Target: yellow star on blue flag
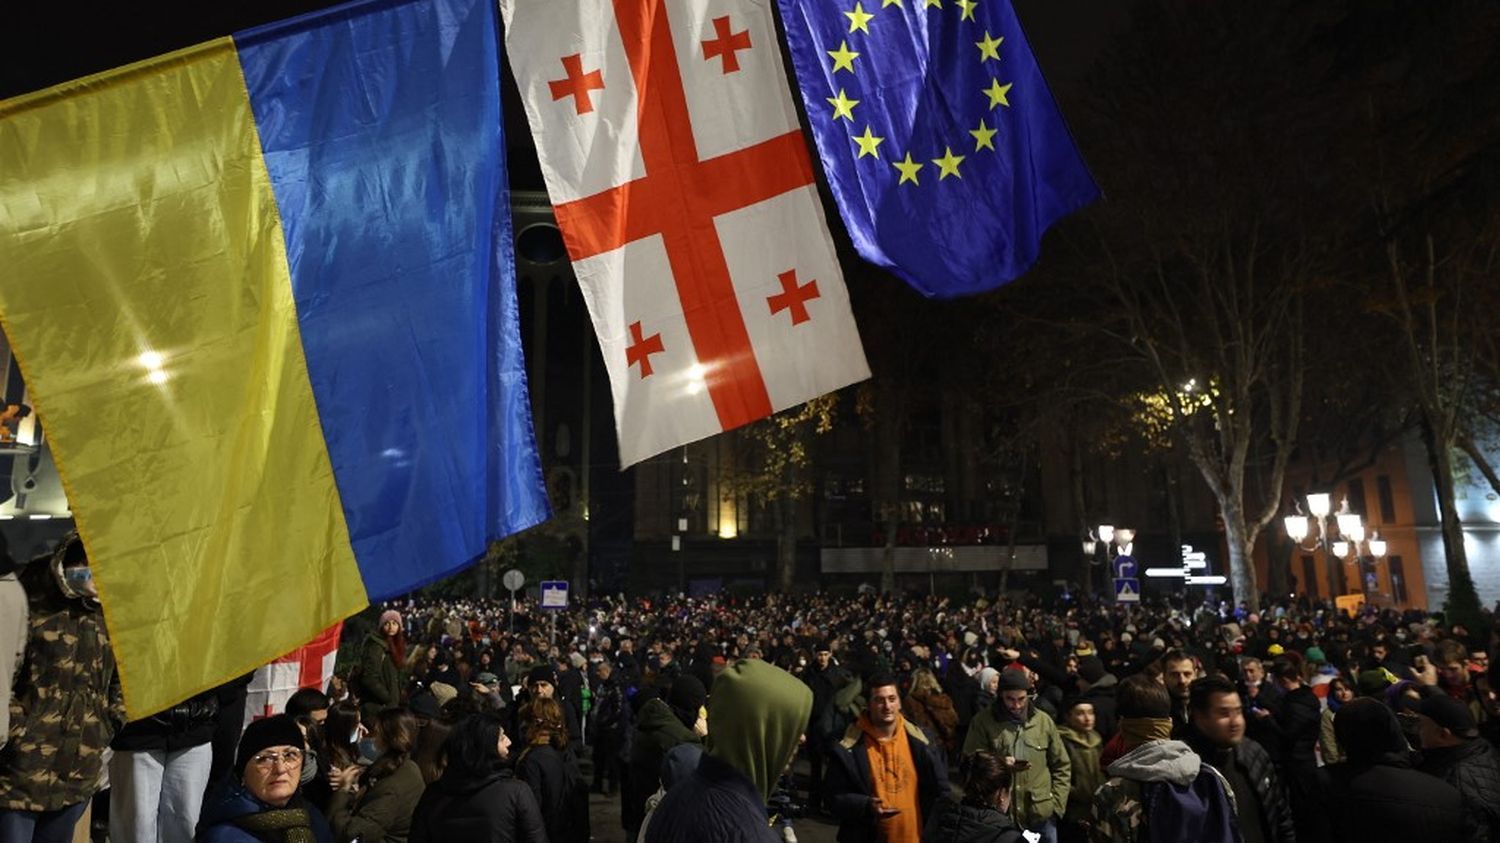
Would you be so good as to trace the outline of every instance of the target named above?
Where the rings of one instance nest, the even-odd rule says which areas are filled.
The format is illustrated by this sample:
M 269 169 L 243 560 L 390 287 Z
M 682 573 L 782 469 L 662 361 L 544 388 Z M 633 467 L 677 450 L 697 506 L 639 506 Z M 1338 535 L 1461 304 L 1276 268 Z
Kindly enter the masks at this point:
M 888 268 L 927 296 L 953 297 L 991 290 L 1025 272 L 1038 258 L 1043 234 L 1055 222 L 1098 198 L 1099 192 L 1052 97 L 1009 0 L 942 0 L 881 1 L 878 17 L 864 8 L 875 0 L 778 0 L 788 44 L 813 135 L 837 206 L 860 256 Z

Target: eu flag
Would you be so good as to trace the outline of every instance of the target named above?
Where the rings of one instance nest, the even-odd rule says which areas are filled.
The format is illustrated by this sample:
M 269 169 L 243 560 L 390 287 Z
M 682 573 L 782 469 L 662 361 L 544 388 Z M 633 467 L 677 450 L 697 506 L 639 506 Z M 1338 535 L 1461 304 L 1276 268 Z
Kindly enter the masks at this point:
M 779 0 L 792 58 L 827 178 L 855 247 L 865 259 L 890 269 L 927 296 L 946 298 L 992 290 L 1026 271 L 1037 258 L 1043 233 L 1055 222 L 1100 195 L 1049 91 L 1008 0 Z

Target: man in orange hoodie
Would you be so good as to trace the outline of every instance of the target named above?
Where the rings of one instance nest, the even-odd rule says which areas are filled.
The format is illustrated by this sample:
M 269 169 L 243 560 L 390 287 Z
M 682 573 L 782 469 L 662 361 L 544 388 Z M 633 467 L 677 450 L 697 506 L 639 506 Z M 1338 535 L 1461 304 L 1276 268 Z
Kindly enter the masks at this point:
M 870 680 L 867 708 L 834 747 L 824 787 L 833 815 L 840 820 L 838 843 L 919 843 L 925 819 L 930 816 L 938 798 L 949 792 L 948 775 L 942 751 L 932 737 L 902 717 L 900 698 L 895 677 L 880 674 Z

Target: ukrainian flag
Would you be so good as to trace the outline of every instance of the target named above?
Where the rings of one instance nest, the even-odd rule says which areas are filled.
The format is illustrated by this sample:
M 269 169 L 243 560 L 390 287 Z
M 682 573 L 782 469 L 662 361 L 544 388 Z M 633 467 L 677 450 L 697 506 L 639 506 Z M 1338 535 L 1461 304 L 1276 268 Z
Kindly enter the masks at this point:
M 131 717 L 145 716 L 293 649 L 338 619 L 446 575 L 483 556 L 489 541 L 541 522 L 549 515 L 531 425 L 519 334 L 499 94 L 498 27 L 493 0 L 368 0 L 236 35 L 0 104 L 0 315 L 48 435 L 92 564 Z

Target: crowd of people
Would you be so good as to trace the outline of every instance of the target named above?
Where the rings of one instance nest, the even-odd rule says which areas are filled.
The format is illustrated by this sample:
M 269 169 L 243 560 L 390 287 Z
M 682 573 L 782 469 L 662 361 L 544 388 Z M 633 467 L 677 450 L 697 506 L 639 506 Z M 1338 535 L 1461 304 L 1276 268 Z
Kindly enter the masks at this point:
M 839 841 L 1087 841 L 1500 840 L 1500 724 L 1493 617 L 1470 629 L 1425 612 L 1365 609 L 1352 617 L 1306 601 L 1281 601 L 1255 613 L 1223 603 L 1124 606 L 1076 597 L 1048 603 L 1030 597 L 946 599 L 904 595 L 604 598 L 556 614 L 508 601 L 408 599 L 377 608 L 372 624 L 350 623 L 335 680 L 294 694 L 283 713 L 242 724 L 245 678 L 208 691 L 152 718 L 125 724 L 107 638 L 81 545 L 73 540 L 19 572 L 28 610 L 0 756 L 0 840 L 69 841 L 91 801 L 113 841 L 584 841 L 603 834 L 590 818 L 590 790 L 620 802 L 618 835 L 635 842 L 795 840 L 794 818 L 818 814 L 837 824 Z

